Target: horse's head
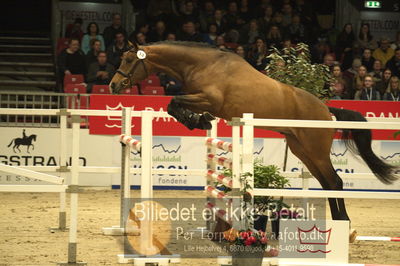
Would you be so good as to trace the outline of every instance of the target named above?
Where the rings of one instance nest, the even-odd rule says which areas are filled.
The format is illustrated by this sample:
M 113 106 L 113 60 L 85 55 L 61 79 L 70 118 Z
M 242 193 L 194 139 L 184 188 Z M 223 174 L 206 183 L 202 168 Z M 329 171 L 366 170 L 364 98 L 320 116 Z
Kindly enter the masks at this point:
M 32 140 L 35 141 L 36 141 L 36 139 L 37 135 L 33 134 L 34 135 L 31 135 Z
M 148 71 L 148 67 L 145 62 L 147 56 L 145 51 L 139 48 L 137 44 L 133 44 L 129 42 L 129 50 L 124 53 L 122 59 L 121 64 L 119 68 L 116 72 L 110 83 L 110 87 L 113 93 L 118 93 L 122 89 L 129 88 L 133 86 L 134 84 L 147 78 L 150 73 Z

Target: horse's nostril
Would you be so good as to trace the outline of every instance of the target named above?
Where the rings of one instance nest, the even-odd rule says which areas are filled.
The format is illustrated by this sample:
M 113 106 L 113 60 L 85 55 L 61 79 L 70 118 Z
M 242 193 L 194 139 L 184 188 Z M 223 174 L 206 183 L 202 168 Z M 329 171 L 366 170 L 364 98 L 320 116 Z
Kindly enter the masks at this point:
M 114 90 L 115 90 L 115 84 L 113 81 L 110 85 L 111 89 Z

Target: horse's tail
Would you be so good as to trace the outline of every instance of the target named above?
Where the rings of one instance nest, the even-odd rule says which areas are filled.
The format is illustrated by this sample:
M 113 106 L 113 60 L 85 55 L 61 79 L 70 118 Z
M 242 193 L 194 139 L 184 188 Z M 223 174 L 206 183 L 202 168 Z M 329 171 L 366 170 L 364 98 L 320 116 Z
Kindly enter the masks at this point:
M 15 140 L 14 138 L 7 147 L 10 147 Z
M 366 163 L 378 179 L 382 182 L 386 184 L 391 184 L 399 178 L 394 174 L 396 167 L 388 164 L 375 155 L 372 149 L 371 145 L 372 141 L 372 137 L 371 130 L 367 129 L 343 129 L 342 139 L 345 143 L 346 147 L 352 152 L 361 156 L 361 157 Z M 360 113 L 351 110 L 341 109 L 329 107 L 329 111 L 336 116 L 337 121 L 368 121 Z

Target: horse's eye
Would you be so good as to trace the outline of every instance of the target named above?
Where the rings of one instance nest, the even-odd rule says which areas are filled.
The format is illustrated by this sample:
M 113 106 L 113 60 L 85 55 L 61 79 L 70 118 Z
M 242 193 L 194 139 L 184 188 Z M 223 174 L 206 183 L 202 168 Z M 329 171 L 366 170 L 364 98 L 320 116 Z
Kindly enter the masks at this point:
M 132 63 L 133 61 L 134 60 L 130 57 L 128 57 L 125 59 L 127 63 Z

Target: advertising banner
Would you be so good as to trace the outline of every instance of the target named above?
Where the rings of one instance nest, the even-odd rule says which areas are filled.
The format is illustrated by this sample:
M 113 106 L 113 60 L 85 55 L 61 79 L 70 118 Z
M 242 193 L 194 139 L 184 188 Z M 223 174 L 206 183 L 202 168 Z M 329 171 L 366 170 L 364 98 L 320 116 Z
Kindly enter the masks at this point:
M 132 110 L 143 110 L 166 111 L 171 98 L 166 96 L 136 96 L 90 95 L 90 109 L 109 110 L 119 110 L 123 107 L 132 107 Z M 328 106 L 358 111 L 367 117 L 379 117 L 400 118 L 400 102 L 391 102 L 377 101 L 373 102 L 363 101 L 329 101 Z M 154 133 L 155 136 L 205 136 L 206 131 L 202 130 L 195 130 L 191 131 L 181 124 L 172 118 L 158 118 L 153 121 Z M 121 122 L 119 117 L 107 117 L 90 117 L 90 134 L 115 135 L 120 135 Z M 280 133 L 265 130 L 255 129 L 255 137 L 264 138 L 284 138 Z M 231 127 L 227 125 L 225 120 L 220 119 L 218 125 L 218 136 L 223 137 L 227 137 L 231 136 Z M 394 131 L 381 131 L 373 130 L 373 138 L 376 140 L 394 140 L 393 135 Z M 133 118 L 132 121 L 133 126 L 132 131 L 132 135 L 140 135 L 140 118 Z
M 41 166 L 59 166 L 60 130 L 53 128 L 23 128 L 13 127 L 1 129 L 2 137 L 0 141 L 0 163 L 16 166 L 32 165 Z M 204 137 L 185 137 L 157 136 L 153 139 L 153 167 L 160 169 L 206 169 L 206 147 L 204 143 Z M 79 162 L 81 166 L 121 167 L 121 147 L 118 141 L 118 137 L 113 135 L 90 135 L 87 129 L 80 129 L 80 157 Z M 255 138 L 253 154 L 255 161 L 265 165 L 276 165 L 282 169 L 285 155 L 285 143 L 284 139 Z M 334 167 L 339 174 L 344 173 L 370 173 L 369 169 L 359 157 L 355 157 L 339 140 L 335 140 L 331 153 L 331 157 Z M 202 189 L 206 183 L 204 176 L 174 175 L 153 175 L 153 182 L 156 188 L 171 189 Z M 390 141 L 373 141 L 373 149 L 378 155 L 389 163 L 400 166 L 400 142 Z M 79 184 L 89 186 L 120 186 L 120 174 L 88 173 L 80 173 Z M 400 183 L 398 182 L 393 185 L 384 185 L 376 179 L 345 178 L 344 183 L 345 189 L 394 190 L 400 190 Z M 6 173 L 0 172 L 0 184 L 45 184 L 44 182 Z M 286 171 L 300 172 L 304 166 L 289 150 Z M 140 155 L 132 151 L 131 158 L 131 167 L 137 168 L 141 167 Z M 68 136 L 65 140 L 68 148 L 67 164 L 70 163 L 72 132 L 68 129 Z M 131 175 L 131 184 L 136 187 L 140 184 L 140 175 Z M 291 179 L 291 187 L 296 188 L 301 187 L 302 178 Z M 315 179 L 310 179 L 310 188 L 320 188 L 319 182 Z M 229 157 L 230 155 L 218 150 L 217 155 Z M 221 138 L 226 141 L 231 141 L 230 138 Z M 59 173 L 48 173 L 57 175 Z
M 76 18 L 81 18 L 83 21 L 82 29 L 86 34 L 86 29 L 87 25 L 91 22 L 96 22 L 99 26 L 101 34 L 106 26 L 111 25 L 112 17 L 113 13 L 121 13 L 121 4 L 103 3 L 88 2 L 84 2 L 72 1 L 74 2 L 61 1 L 59 4 L 59 8 L 63 22 L 62 29 L 63 35 L 65 32 L 66 26 L 73 23 Z

